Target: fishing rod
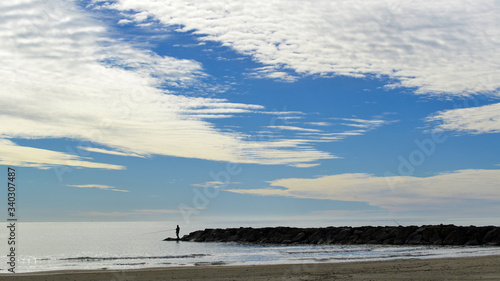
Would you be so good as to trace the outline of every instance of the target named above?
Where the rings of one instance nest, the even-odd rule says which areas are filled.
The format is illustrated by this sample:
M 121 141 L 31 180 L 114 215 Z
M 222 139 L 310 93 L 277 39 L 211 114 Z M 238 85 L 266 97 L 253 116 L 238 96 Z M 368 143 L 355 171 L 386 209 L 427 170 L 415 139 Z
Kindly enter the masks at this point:
M 141 234 L 141 235 L 145 235 L 157 233 L 164 232 L 173 231 L 177 229 L 168 229 L 170 230 L 165 230 L 152 232 L 148 233 Z

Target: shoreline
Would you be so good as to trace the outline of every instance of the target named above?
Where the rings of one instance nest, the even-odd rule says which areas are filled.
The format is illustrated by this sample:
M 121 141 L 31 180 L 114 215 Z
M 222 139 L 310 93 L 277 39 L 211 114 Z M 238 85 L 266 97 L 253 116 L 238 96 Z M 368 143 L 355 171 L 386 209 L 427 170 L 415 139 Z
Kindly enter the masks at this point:
M 132 280 L 136 281 L 145 280 L 286 280 L 416 280 L 500 280 L 500 254 L 491 256 L 415 259 L 405 259 L 378 261 L 361 261 L 326 263 L 289 264 L 261 265 L 198 266 L 172 267 L 119 270 L 86 270 L 48 271 L 28 273 L 0 274 L 0 280 L 35 281 L 45 280 L 60 281 L 107 280 L 119 281 Z

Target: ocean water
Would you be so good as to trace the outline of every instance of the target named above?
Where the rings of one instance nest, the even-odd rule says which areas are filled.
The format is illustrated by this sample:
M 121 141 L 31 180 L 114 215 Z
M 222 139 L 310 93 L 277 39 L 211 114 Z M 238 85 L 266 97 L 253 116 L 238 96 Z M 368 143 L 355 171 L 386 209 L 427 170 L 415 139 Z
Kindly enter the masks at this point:
M 421 246 L 341 245 L 307 245 L 293 246 L 271 245 L 251 245 L 231 243 L 162 242 L 162 238 L 175 236 L 174 227 L 161 222 L 127 222 L 27 223 L 20 222 L 17 229 L 16 242 L 16 253 L 17 257 L 16 272 L 29 272 L 59 270 L 104 269 L 132 269 L 154 267 L 229 265 L 241 265 L 301 263 L 342 262 L 366 260 L 415 259 L 493 255 L 500 255 L 500 247 L 443 247 Z M 6 273 L 8 268 L 7 261 L 8 250 L 6 230 L 0 233 L 0 272 Z M 185 229 L 180 230 L 185 234 L 198 228 L 192 225 Z M 5 222 L 2 228 L 6 229 Z

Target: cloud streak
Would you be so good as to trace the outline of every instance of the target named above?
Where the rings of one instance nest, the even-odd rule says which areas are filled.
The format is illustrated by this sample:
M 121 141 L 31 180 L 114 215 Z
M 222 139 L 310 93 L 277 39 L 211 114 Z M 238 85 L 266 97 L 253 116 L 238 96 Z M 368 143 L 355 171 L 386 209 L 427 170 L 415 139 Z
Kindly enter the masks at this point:
M 104 190 L 106 190 L 118 192 L 131 192 L 127 190 L 118 189 L 112 186 L 104 185 L 92 184 L 88 184 L 86 185 L 67 185 L 68 187 L 85 188 L 94 188 Z
M 321 130 L 315 129 L 298 127 L 294 126 L 267 126 L 267 128 L 275 130 L 284 130 L 291 131 L 308 132 L 321 132 Z
M 126 168 L 120 165 L 106 164 L 89 161 L 89 158 L 85 158 L 78 156 L 60 152 L 30 147 L 20 146 L 9 140 L 4 139 L 0 139 L 0 165 L 8 165 L 22 167 L 30 167 L 42 169 L 48 169 L 57 166 L 69 166 L 83 168 L 93 168 L 115 170 L 122 170 Z
M 270 181 L 271 188 L 261 189 L 233 189 L 225 191 L 243 194 L 266 196 L 282 196 L 298 198 L 320 199 L 365 202 L 371 205 L 394 211 L 424 210 L 428 208 L 439 209 L 445 206 L 450 206 L 449 202 L 462 202 L 468 200 L 485 200 L 495 202 L 500 200 L 500 191 L 499 187 L 500 177 L 500 170 L 459 170 L 454 172 L 444 173 L 429 177 L 396 176 L 390 177 L 379 177 L 367 174 L 355 173 L 333 175 L 314 178 L 289 178 Z
M 384 125 L 386 125 L 399 121 L 397 120 L 385 120 L 380 117 L 375 117 L 372 119 L 350 118 L 332 118 L 332 120 L 340 120 L 342 123 L 335 124 L 322 122 L 306 122 L 312 125 L 321 124 L 322 127 L 326 124 L 331 127 L 334 125 L 352 127 L 357 128 L 353 130 L 339 130 L 335 131 L 331 129 L 330 131 L 315 129 L 307 129 L 299 127 L 289 126 L 274 126 L 276 129 L 298 131 L 303 137 L 309 137 L 313 141 L 320 142 L 339 141 L 351 136 L 358 136 L 363 135 Z
M 117 151 L 112 151 L 104 149 L 89 147 L 83 147 L 81 146 L 77 148 L 83 150 L 90 152 L 105 154 L 120 156 L 131 157 L 129 156 L 144 158 L 144 156 L 136 154 L 130 153 L 125 153 Z

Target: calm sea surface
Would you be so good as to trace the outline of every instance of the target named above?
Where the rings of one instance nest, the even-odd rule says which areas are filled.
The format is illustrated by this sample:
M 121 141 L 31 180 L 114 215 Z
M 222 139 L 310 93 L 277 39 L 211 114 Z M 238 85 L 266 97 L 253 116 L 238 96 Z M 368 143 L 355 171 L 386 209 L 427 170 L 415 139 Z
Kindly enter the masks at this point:
M 435 247 L 419 246 L 415 247 L 362 245 L 358 246 L 325 245 L 287 246 L 275 245 L 269 246 L 220 243 L 168 242 L 161 241 L 168 236 L 175 237 L 174 226 L 159 222 L 127 222 L 27 223 L 19 222 L 17 227 L 16 248 L 18 260 L 16 266 L 16 272 L 27 272 L 57 270 L 96 269 L 125 269 L 154 267 L 269 264 L 288 263 L 343 262 L 358 260 L 416 259 L 444 257 L 478 256 L 500 254 L 500 247 Z M 5 274 L 8 268 L 7 261 L 8 250 L 7 240 L 6 223 L 3 223 L 0 239 L 0 271 Z M 193 224 L 180 230 L 182 235 L 197 229 Z

